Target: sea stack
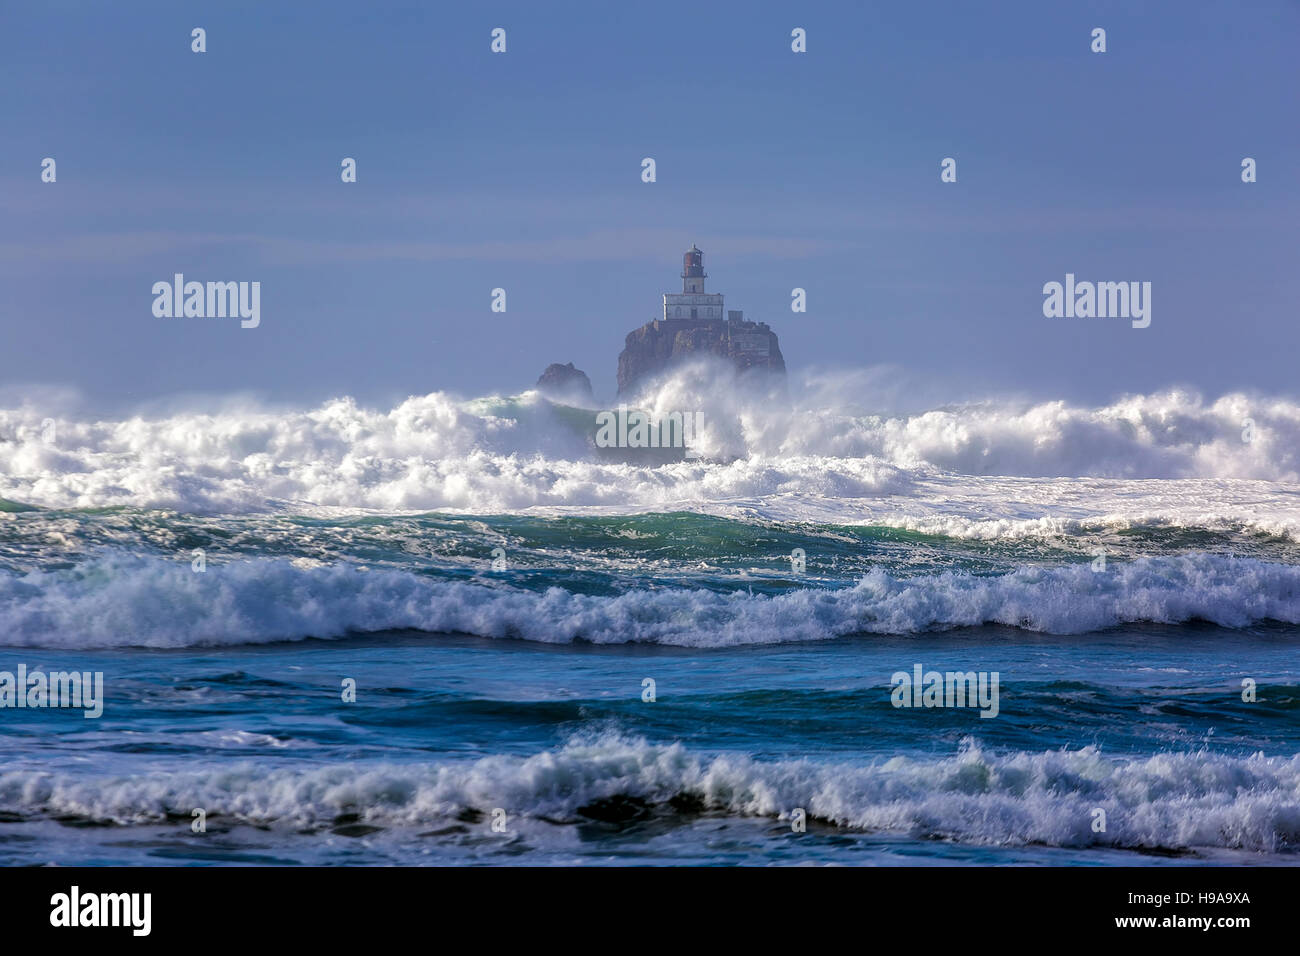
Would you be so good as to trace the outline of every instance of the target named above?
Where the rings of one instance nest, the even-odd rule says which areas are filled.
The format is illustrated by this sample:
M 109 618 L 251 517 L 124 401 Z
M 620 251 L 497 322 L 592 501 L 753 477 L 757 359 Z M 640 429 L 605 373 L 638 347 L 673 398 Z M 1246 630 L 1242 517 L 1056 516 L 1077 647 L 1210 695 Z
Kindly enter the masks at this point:
M 594 395 L 588 375 L 570 362 L 566 364 L 553 363 L 547 367 L 538 380 L 535 387 L 543 396 L 553 401 L 568 404 L 589 405 L 594 403 Z
M 725 311 L 723 294 L 706 292 L 703 252 L 694 245 L 683 256 L 682 293 L 664 293 L 662 315 L 629 333 L 618 361 L 618 389 L 620 398 L 630 398 L 650 382 L 684 362 L 703 356 L 713 356 L 729 361 L 738 372 L 774 373 L 784 379 L 785 365 L 776 334 L 764 323 L 745 320 L 740 310 Z

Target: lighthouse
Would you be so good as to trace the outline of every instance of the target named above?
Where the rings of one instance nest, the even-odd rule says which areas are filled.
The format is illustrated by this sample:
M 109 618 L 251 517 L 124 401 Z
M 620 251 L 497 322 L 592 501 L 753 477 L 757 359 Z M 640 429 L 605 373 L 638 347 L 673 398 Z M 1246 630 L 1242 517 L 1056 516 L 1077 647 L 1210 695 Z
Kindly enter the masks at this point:
M 684 294 L 697 293 L 704 293 L 704 279 L 708 277 L 703 268 L 703 252 L 696 247 L 693 242 L 691 249 L 684 253 L 683 270 L 682 274 Z
M 723 294 L 709 294 L 705 292 L 705 281 L 707 274 L 704 270 L 703 258 L 704 254 L 694 243 L 683 255 L 682 294 L 663 293 L 663 321 L 689 320 L 722 321 L 724 317 Z
M 711 357 L 732 365 L 737 372 L 749 376 L 763 371 L 782 376 L 781 389 L 784 385 L 785 366 L 776 335 L 765 323 L 746 320 L 740 310 L 725 311 L 723 294 L 706 292 L 704 253 L 694 243 L 683 255 L 681 277 L 683 291 L 663 293 L 663 313 L 628 334 L 618 360 L 618 385 L 620 397 L 636 397 L 645 386 L 681 364 L 692 363 Z

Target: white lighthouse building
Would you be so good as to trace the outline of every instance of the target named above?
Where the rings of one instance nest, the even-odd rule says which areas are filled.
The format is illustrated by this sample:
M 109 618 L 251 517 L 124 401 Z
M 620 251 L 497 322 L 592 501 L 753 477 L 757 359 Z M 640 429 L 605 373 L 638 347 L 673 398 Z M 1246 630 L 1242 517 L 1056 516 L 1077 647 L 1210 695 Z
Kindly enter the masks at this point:
M 724 317 L 723 294 L 705 294 L 705 281 L 707 277 L 703 265 L 703 252 L 694 245 L 684 255 L 684 267 L 681 276 L 683 284 L 682 294 L 668 293 L 663 294 L 663 320 L 711 320 L 722 321 Z

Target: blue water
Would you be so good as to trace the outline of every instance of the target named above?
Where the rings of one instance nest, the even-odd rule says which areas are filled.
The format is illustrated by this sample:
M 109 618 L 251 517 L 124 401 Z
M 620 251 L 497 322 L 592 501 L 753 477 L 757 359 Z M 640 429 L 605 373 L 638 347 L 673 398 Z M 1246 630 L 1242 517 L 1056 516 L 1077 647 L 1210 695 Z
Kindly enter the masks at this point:
M 975 543 L 880 529 L 782 525 L 670 514 L 623 518 L 300 517 L 203 518 L 118 510 L 23 513 L 0 525 L 0 667 L 104 672 L 104 716 L 85 720 L 77 710 L 0 710 L 0 863 L 247 863 L 1064 863 L 1068 864 L 1291 863 L 1300 859 L 1300 626 L 1274 619 L 1298 600 L 1287 541 L 1156 531 L 1110 543 L 1113 565 L 1099 574 L 1087 569 L 1092 541 Z M 999 674 L 999 712 L 989 719 L 973 707 L 901 708 L 891 704 L 891 674 L 923 669 Z M 796 574 L 787 554 L 804 547 L 808 568 Z M 509 556 L 505 569 L 491 569 L 493 546 Z M 1124 619 L 1145 608 L 1168 623 Z M 1107 628 L 1060 627 L 1100 616 Z M 964 625 L 967 615 L 1019 622 Z M 345 680 L 356 680 L 356 702 L 342 700 Z M 1242 700 L 1243 679 L 1254 680 L 1256 701 Z M 193 570 L 193 550 L 205 551 L 206 570 Z

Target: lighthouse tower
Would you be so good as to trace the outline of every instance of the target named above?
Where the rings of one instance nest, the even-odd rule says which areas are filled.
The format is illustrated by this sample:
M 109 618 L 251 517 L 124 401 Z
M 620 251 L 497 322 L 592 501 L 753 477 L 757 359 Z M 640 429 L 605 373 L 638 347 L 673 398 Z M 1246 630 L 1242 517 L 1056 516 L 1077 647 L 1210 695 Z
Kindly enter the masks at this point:
M 681 276 L 683 280 L 683 293 L 704 293 L 704 279 L 708 277 L 703 268 L 703 252 L 696 247 L 693 242 L 691 249 L 684 253 L 683 270 Z
M 663 320 L 699 320 L 722 321 L 724 316 L 723 294 L 705 294 L 705 280 L 707 276 L 703 264 L 703 252 L 693 245 L 683 254 L 682 294 L 667 293 L 663 294 Z

